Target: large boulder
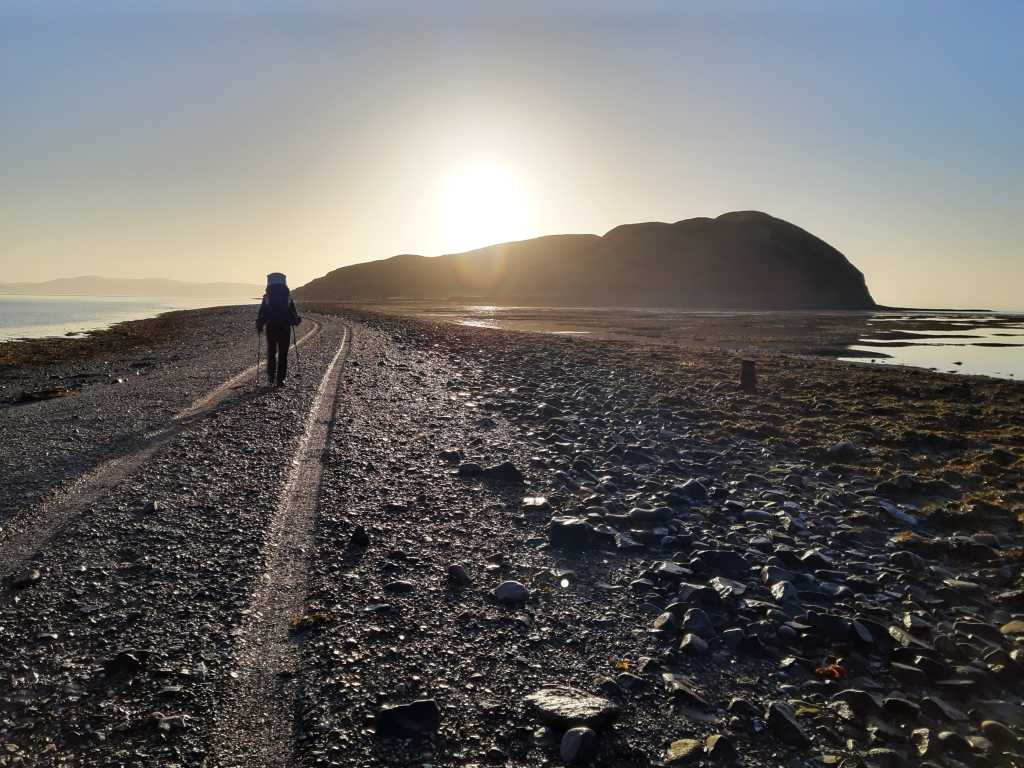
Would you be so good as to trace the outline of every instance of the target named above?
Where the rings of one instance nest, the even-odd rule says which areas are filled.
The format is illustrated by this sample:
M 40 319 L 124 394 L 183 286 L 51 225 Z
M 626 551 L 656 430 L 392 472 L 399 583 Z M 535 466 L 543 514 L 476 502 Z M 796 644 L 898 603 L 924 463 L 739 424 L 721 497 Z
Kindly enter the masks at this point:
M 619 707 L 608 700 L 568 686 L 559 686 L 540 689 L 524 698 L 528 711 L 542 723 L 563 730 L 580 727 L 584 727 L 597 730 L 609 726 L 619 717 L 620 711 Z

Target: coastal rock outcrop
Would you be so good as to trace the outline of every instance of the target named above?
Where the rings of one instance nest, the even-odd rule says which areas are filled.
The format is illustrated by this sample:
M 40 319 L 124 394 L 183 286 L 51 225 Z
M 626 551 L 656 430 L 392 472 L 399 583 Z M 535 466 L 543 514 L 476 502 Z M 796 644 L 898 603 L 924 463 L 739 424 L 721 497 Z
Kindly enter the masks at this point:
M 618 226 L 604 235 L 556 235 L 491 246 L 468 252 L 431 257 L 408 254 L 342 267 L 293 291 L 303 301 L 378 301 L 397 298 L 428 300 L 514 301 L 561 305 L 760 309 L 869 309 L 875 307 L 862 273 L 831 245 L 797 226 L 759 211 L 726 212 L 717 218 L 695 218 L 672 223 L 641 223 Z

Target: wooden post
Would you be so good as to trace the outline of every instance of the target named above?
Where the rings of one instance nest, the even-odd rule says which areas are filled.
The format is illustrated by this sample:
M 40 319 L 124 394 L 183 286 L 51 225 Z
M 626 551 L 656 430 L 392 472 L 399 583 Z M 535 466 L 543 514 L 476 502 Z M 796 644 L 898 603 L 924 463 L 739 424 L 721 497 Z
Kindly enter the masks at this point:
M 740 387 L 744 392 L 753 393 L 757 392 L 757 377 L 755 361 L 749 360 L 742 360 L 741 364 Z

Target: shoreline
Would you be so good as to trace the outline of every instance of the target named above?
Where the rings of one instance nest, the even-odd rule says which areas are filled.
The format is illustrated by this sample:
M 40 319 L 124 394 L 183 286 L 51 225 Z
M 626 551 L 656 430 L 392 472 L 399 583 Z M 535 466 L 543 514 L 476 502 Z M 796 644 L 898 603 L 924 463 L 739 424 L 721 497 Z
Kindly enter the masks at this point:
M 1024 320 L 1024 312 L 993 310 L 943 310 L 883 307 L 878 310 L 760 310 L 576 307 L 500 305 L 502 327 L 485 322 L 451 320 L 474 327 L 580 336 L 591 340 L 625 338 L 607 329 L 614 324 L 619 312 L 656 321 L 660 312 L 691 322 L 698 333 L 706 330 L 707 339 L 695 334 L 687 338 L 667 338 L 668 345 L 705 348 L 719 346 L 726 349 L 777 350 L 800 355 L 834 358 L 892 358 L 883 348 L 908 348 L 931 339 L 949 338 L 941 335 L 920 335 L 901 332 L 884 332 L 871 335 L 887 339 L 866 344 L 879 350 L 863 350 L 851 348 L 863 345 L 864 328 L 854 320 L 871 318 L 882 310 L 897 313 L 985 314 L 993 319 Z M 179 313 L 245 306 L 249 304 L 222 304 L 208 307 L 171 309 L 146 318 L 116 321 L 110 325 L 58 335 L 18 337 L 0 341 L 0 368 L 11 365 L 32 365 L 111 352 L 163 338 L 172 333 L 175 321 L 168 317 Z M 318 307 L 328 312 L 354 310 L 425 319 L 446 316 L 451 311 L 481 309 L 463 304 L 427 304 L 414 300 L 391 304 L 305 301 L 303 306 Z M 809 330 L 795 325 L 783 334 L 756 334 L 746 340 L 727 327 L 730 322 L 739 325 L 749 319 L 770 320 L 789 317 L 797 321 L 819 318 L 826 321 Z M 580 316 L 595 324 L 592 330 L 557 330 L 562 326 Z M 973 342 L 959 346 L 1015 347 L 1024 345 L 1013 342 Z M 657 340 L 641 330 L 638 334 L 645 343 Z M 516 316 L 516 311 L 533 317 L 527 321 Z M 903 367 L 927 369 L 907 363 Z M 82 342 L 77 345 L 65 345 L 67 341 Z
M 118 295 L 30 294 L 0 294 L 0 318 L 0 344 L 25 341 L 38 341 L 81 337 L 107 330 L 126 322 L 158 319 L 162 315 L 173 312 L 222 307 L 248 305 L 248 301 L 223 297 L 153 296 Z

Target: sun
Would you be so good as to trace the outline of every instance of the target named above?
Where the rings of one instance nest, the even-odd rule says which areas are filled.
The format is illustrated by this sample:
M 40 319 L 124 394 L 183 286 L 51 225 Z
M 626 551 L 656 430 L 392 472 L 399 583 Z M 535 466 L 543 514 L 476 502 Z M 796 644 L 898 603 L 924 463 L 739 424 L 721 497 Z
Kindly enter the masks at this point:
M 439 197 L 440 212 L 443 222 L 446 252 L 456 252 L 531 237 L 532 214 L 529 196 L 525 186 L 517 176 L 504 167 L 494 164 L 478 164 L 464 167 L 446 176 L 442 182 Z

